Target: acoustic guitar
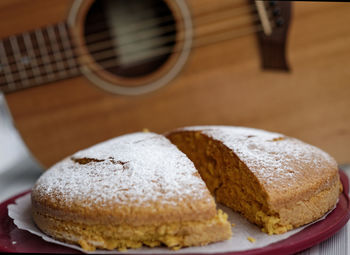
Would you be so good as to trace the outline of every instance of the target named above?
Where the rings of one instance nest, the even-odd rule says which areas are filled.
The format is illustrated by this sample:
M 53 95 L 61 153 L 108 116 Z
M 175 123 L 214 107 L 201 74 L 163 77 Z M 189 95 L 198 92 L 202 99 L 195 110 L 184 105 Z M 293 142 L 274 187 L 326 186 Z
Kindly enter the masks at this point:
M 0 26 L 2 39 L 0 43 L 0 87 L 5 96 L 16 125 L 28 147 L 41 163 L 47 166 L 76 151 L 100 141 L 128 132 L 139 131 L 146 128 L 156 132 L 162 132 L 179 126 L 209 124 L 244 125 L 282 132 L 314 144 L 328 151 L 340 161 L 346 161 L 348 154 L 345 145 L 350 141 L 348 112 L 350 88 L 347 83 L 348 71 L 346 64 L 350 62 L 348 41 L 350 32 L 347 28 L 349 5 L 345 3 L 293 3 L 295 16 L 291 19 L 291 2 L 272 1 L 223 0 L 219 1 L 199 0 L 149 0 L 145 1 L 105 0 L 46 1 L 42 0 L 5 0 L 0 3 L 0 16 L 4 21 Z M 291 21 L 291 31 L 287 32 Z

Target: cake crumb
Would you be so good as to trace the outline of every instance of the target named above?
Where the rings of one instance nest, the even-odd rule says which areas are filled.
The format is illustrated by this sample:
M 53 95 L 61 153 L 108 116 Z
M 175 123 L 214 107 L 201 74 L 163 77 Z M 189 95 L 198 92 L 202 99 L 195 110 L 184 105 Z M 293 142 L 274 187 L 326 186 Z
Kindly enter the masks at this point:
M 248 241 L 252 242 L 250 243 L 255 243 L 256 241 L 256 239 L 252 237 L 247 237 Z
M 236 225 L 233 223 L 231 223 L 231 226 L 234 227 Z
M 171 249 L 174 251 L 176 251 L 182 248 L 180 247 L 182 246 L 179 245 L 175 246 L 171 247 Z
M 147 133 L 151 132 L 150 131 L 148 128 L 144 128 L 143 127 L 142 132 Z

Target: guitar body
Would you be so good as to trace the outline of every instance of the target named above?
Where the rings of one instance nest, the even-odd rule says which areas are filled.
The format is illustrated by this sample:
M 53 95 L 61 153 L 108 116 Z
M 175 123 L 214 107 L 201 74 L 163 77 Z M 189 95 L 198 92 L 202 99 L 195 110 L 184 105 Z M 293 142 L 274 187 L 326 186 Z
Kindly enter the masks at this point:
M 236 39 L 228 40 L 192 50 L 186 64 L 180 74 L 166 86 L 153 92 L 137 96 L 125 96 L 112 94 L 97 87 L 83 76 L 52 83 L 6 94 L 6 98 L 16 126 L 33 155 L 45 166 L 49 166 L 66 156 L 78 150 L 109 138 L 130 132 L 140 131 L 144 128 L 161 133 L 174 128 L 189 125 L 209 125 L 213 124 L 250 126 L 283 133 L 303 140 L 327 151 L 341 163 L 349 162 L 350 128 L 350 27 L 345 24 L 350 24 L 350 3 L 341 3 L 294 2 L 293 7 L 293 17 L 288 37 L 288 55 L 291 72 L 262 70 L 260 61 L 256 35 L 250 35 Z M 52 23 L 56 23 L 66 19 L 72 5 L 72 1 L 64 0 L 3 0 L 0 4 L 0 17 L 7 22 L 0 23 L 1 37 L 23 32 Z M 218 1 L 189 0 L 188 4 L 192 13 L 204 6 L 210 10 Z

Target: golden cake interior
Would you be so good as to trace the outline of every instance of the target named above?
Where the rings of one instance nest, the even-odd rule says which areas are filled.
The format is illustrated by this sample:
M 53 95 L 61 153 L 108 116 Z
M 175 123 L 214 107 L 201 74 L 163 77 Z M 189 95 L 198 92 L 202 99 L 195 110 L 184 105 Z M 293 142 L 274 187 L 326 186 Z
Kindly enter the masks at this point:
M 251 222 L 261 226 L 263 231 L 272 234 L 278 234 L 283 233 L 293 228 L 291 224 L 281 224 L 278 213 L 270 210 L 267 203 L 267 196 L 257 179 L 232 151 L 220 142 L 214 140 L 200 133 L 200 131 L 188 131 L 184 132 L 175 132 L 168 134 L 168 138 L 173 143 L 192 160 L 211 193 L 216 198 L 217 202 L 221 203 L 240 213 Z

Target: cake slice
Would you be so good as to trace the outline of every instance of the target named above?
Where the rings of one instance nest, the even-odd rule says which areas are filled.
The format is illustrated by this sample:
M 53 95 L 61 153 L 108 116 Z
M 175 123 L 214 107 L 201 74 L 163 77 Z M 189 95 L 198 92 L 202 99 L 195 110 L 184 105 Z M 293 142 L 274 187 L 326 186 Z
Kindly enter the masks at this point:
M 223 126 L 196 126 L 179 129 L 168 133 L 167 137 L 193 161 L 205 183 L 218 202 L 227 206 L 240 213 L 251 222 L 262 227 L 262 230 L 270 234 L 280 234 L 297 227 L 311 222 L 319 218 L 336 205 L 341 188 L 336 161 L 325 152 L 315 147 L 284 135 L 250 128 Z
M 44 173 L 38 180 L 32 190 L 32 212 L 35 223 L 43 232 L 59 240 L 67 242 L 80 244 L 84 250 L 105 249 L 119 249 L 136 248 L 146 245 L 152 247 L 165 245 L 174 249 L 187 246 L 196 246 L 229 239 L 231 235 L 231 227 L 226 214 L 216 210 L 216 205 L 212 196 L 191 161 L 167 139 L 163 136 L 152 133 L 134 133 L 116 138 L 99 144 L 85 150 L 80 151 L 58 163 Z

